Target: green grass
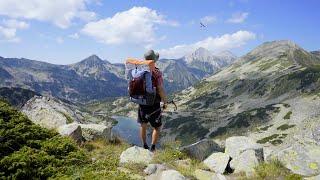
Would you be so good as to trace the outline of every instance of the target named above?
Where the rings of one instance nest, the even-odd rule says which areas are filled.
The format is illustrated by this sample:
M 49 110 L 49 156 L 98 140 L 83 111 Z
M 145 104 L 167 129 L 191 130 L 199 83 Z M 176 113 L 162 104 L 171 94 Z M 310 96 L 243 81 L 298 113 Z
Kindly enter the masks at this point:
M 299 175 L 295 174 L 294 175 L 291 171 L 284 167 L 284 165 L 278 160 L 272 160 L 269 162 L 267 162 L 259 164 L 255 169 L 256 172 L 254 177 L 251 178 L 254 179 L 260 180 L 269 179 L 276 179 L 295 180 L 299 180 L 303 178 Z
M 290 119 L 291 115 L 292 115 L 292 111 L 290 111 L 282 118 L 285 119 Z
M 186 157 L 188 156 L 184 153 L 180 151 L 179 151 L 178 147 L 179 147 L 181 143 L 179 142 L 170 142 L 172 143 L 168 143 L 164 144 L 162 149 L 156 152 L 153 162 L 156 163 L 160 163 L 165 162 L 168 164 L 169 164 L 173 165 L 176 160 L 180 160 L 188 158 Z
M 282 130 L 282 131 L 295 127 L 295 125 L 284 124 L 280 126 L 276 129 L 278 130 Z
M 179 145 L 181 144 L 178 142 L 172 142 L 170 143 L 166 143 L 162 149 L 157 151 L 153 159 L 154 164 L 155 163 L 160 163 L 160 164 L 164 163 L 171 168 L 175 169 L 181 173 L 183 175 L 192 179 L 195 179 L 194 175 L 194 171 L 197 169 L 206 169 L 206 167 L 199 161 L 195 159 L 191 159 L 184 153 L 178 150 Z M 190 164 L 186 166 L 180 165 L 175 162 L 178 160 L 187 160 L 191 163 Z
M 118 170 L 120 153 L 121 154 L 126 148 L 130 147 L 127 144 L 119 142 L 117 143 L 106 142 L 105 140 L 94 140 L 96 141 L 87 142 L 81 146 L 85 151 L 91 161 L 81 166 L 70 166 L 66 171 L 62 173 L 58 173 L 53 179 L 88 179 L 116 179 L 114 180 L 130 179 L 128 174 Z

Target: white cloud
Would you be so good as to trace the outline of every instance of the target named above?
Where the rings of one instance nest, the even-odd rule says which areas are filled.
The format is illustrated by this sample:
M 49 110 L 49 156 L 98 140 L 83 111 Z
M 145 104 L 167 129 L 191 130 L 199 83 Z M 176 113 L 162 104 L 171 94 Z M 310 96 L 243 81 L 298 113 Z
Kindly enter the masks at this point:
M 65 40 L 61 37 L 58 37 L 57 36 L 56 41 L 58 44 L 62 44 L 64 41 Z
M 247 18 L 249 14 L 248 12 L 237 12 L 239 13 L 235 13 L 226 21 L 229 23 L 235 23 L 235 24 L 239 23 L 243 23 Z
M 78 33 L 73 33 L 75 34 L 71 34 L 67 37 L 69 37 L 73 39 L 79 39 L 79 37 L 80 37 Z
M 14 42 L 18 42 L 21 40 L 17 37 L 16 36 L 16 29 L 4 27 L 2 26 L 0 26 L 0 41 Z
M 74 19 L 91 20 L 95 17 L 95 13 L 87 10 L 86 4 L 90 2 L 87 0 L 23 0 L 25 1 L 17 0 L 0 0 L 0 15 L 8 16 L 8 17 L 12 18 L 33 19 L 41 21 L 47 21 L 52 23 L 56 25 L 61 28 L 65 28 L 69 27 Z
M 14 42 L 20 42 L 20 37 L 19 39 L 16 35 L 17 30 L 21 29 L 25 29 L 29 28 L 29 24 L 23 21 L 19 21 L 14 19 L 9 19 L 11 20 L 4 20 L 2 21 L 2 25 L 0 25 L 0 37 L 1 41 Z
M 206 25 L 214 23 L 217 21 L 217 17 L 213 16 L 206 16 L 200 19 L 200 21 Z
M 241 47 L 245 45 L 248 41 L 256 39 L 256 34 L 252 32 L 240 30 L 232 34 L 224 34 L 224 35 L 213 38 L 214 37 L 209 37 L 201 41 L 191 44 L 186 44 L 178 45 L 168 49 L 163 49 L 159 50 L 160 55 L 161 57 L 170 58 L 179 58 L 191 53 L 198 48 L 201 47 L 205 48 L 213 52 L 218 52 L 226 50 L 228 50 Z
M 126 11 L 116 13 L 113 17 L 110 17 L 86 24 L 81 31 L 83 33 L 94 38 L 98 41 L 107 44 L 121 44 L 125 43 L 142 45 L 145 47 L 150 47 L 158 38 L 155 32 L 158 25 L 163 25 L 176 26 L 179 24 L 176 22 L 167 20 L 164 16 L 153 10 L 146 7 L 134 7 Z
M 19 21 L 14 19 L 10 19 L 8 20 L 4 20 L 3 22 L 4 26 L 9 27 L 7 28 L 21 29 L 25 29 L 29 28 L 29 24 L 23 21 Z

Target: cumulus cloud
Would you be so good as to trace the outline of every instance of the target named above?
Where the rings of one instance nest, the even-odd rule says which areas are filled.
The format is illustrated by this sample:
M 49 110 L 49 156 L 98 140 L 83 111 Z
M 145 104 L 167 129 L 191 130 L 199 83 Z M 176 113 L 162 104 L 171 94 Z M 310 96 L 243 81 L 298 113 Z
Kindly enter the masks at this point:
M 235 23 L 235 24 L 239 23 L 243 23 L 247 18 L 249 14 L 250 13 L 244 12 L 236 12 L 238 13 L 234 13 L 227 21 L 229 23 Z
M 79 39 L 79 37 L 80 37 L 78 33 L 73 33 L 75 34 L 71 34 L 67 37 L 69 37 L 73 39 Z
M 196 42 L 192 44 L 184 44 L 175 46 L 171 48 L 158 50 L 161 56 L 161 57 L 170 58 L 179 58 L 191 53 L 200 47 L 206 48 L 207 49 L 213 52 L 217 52 L 241 47 L 245 45 L 248 41 L 256 39 L 256 34 L 252 32 L 240 30 L 232 34 L 225 34 L 221 36 L 213 37 L 209 37 L 203 40 Z
M 58 44 L 62 44 L 64 41 L 65 40 L 61 37 L 58 37 L 57 36 L 56 41 Z
M 23 1 L 19 0 L 0 0 L 0 15 L 7 16 L 11 18 L 32 19 L 42 21 L 47 21 L 52 23 L 56 25 L 61 28 L 65 28 L 69 27 L 74 19 L 91 20 L 95 17 L 95 13 L 87 10 L 87 3 L 91 0 L 27 0 Z
M 125 43 L 142 45 L 145 47 L 150 47 L 155 41 L 159 39 L 156 35 L 155 30 L 156 32 L 157 25 L 162 25 L 177 26 L 178 24 L 177 22 L 168 20 L 162 15 L 156 11 L 145 7 L 134 7 L 126 11 L 116 13 L 113 17 L 110 17 L 96 21 L 87 23 L 80 32 L 94 38 L 98 41 L 107 44 L 121 44 Z
M 25 29 L 29 28 L 29 24 L 23 21 L 19 21 L 14 19 L 10 19 L 8 20 L 4 20 L 3 22 L 4 26 L 9 27 L 7 28 L 21 29 Z
M 200 21 L 205 24 L 207 25 L 210 24 L 215 23 L 217 21 L 217 17 L 213 16 L 206 16 L 202 18 L 201 17 Z
M 29 24 L 23 21 L 19 21 L 14 19 L 10 19 L 8 20 L 3 20 L 0 26 L 0 40 L 3 41 L 14 42 L 18 42 L 21 40 L 16 35 L 17 30 L 24 29 L 25 29 L 29 28 Z

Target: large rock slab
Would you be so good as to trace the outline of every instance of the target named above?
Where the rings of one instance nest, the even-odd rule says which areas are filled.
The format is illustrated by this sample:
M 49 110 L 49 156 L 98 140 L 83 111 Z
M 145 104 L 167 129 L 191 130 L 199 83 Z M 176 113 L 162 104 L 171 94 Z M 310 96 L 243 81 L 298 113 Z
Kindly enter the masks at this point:
M 152 153 L 148 150 L 140 147 L 134 146 L 127 149 L 123 152 L 121 153 L 120 158 L 120 164 L 133 163 L 145 164 L 146 165 L 150 163 L 153 157 L 153 153 Z
M 319 175 L 320 173 L 320 146 L 319 146 L 315 144 L 310 144 L 295 142 L 297 143 L 293 144 L 289 147 L 277 153 L 276 158 L 280 160 L 285 166 L 293 172 L 304 176 L 312 176 Z
M 62 136 L 66 136 L 70 137 L 76 141 L 78 143 L 80 143 L 81 142 L 83 138 L 82 135 L 82 131 L 80 125 L 76 123 L 71 123 L 73 124 L 68 124 L 61 126 L 57 129 L 58 133 L 62 135 Z
M 237 173 L 241 172 L 245 172 L 247 176 L 252 176 L 255 170 L 254 169 L 258 164 L 264 160 L 263 157 L 258 154 L 255 153 L 257 152 L 253 149 L 248 149 L 243 152 L 238 156 L 231 160 L 230 165 L 231 168 L 235 170 L 234 172 Z
M 196 169 L 198 170 L 195 170 L 194 175 L 198 180 L 212 180 L 212 179 L 215 174 L 216 173 L 200 169 Z
M 111 140 L 112 138 L 112 131 L 111 133 L 112 126 L 108 126 L 99 124 L 80 124 L 83 134 L 82 132 L 82 136 L 86 139 L 84 140 L 92 141 L 90 140 L 100 139 Z
M 167 170 L 162 172 L 160 177 L 159 180 L 184 180 L 186 179 L 182 174 L 175 170 Z
M 194 172 L 194 176 L 199 180 L 226 180 L 225 176 L 221 174 L 212 172 L 199 169 L 198 169 Z
M 168 167 L 164 166 L 166 165 L 160 164 L 149 164 L 144 170 L 144 172 L 146 175 L 157 174 L 162 172 L 163 171 L 168 170 Z
M 229 155 L 228 155 L 224 153 L 218 152 L 219 153 L 214 153 L 210 155 L 207 159 L 204 160 L 204 164 L 210 168 L 210 170 L 214 171 L 214 172 L 222 174 L 224 173 L 227 166 L 230 158 Z
M 35 97 L 31 99 L 23 106 L 22 111 L 22 112 L 28 116 L 28 118 L 36 124 L 49 129 L 55 129 L 68 123 L 68 117 L 66 116 L 67 112 L 66 112 L 65 108 L 61 107 L 59 103 L 53 98 L 40 96 L 35 96 Z
M 243 136 L 233 136 L 235 137 L 230 137 L 226 139 L 225 149 L 225 153 L 229 155 L 231 158 L 235 158 L 245 151 L 250 149 L 255 151 L 258 155 L 259 157 L 262 156 L 263 158 L 263 147 L 259 144 L 256 143 L 253 139 Z
M 215 141 L 207 139 L 204 139 L 200 141 L 190 145 L 181 147 L 180 149 L 181 151 L 186 153 L 190 156 L 202 161 L 207 157 L 214 152 L 222 152 L 223 150 Z

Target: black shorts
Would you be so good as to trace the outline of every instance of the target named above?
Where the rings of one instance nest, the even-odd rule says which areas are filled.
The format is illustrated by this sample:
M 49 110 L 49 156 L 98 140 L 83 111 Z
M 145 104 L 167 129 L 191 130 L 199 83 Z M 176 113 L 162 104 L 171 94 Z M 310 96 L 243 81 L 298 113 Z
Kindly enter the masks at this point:
M 162 120 L 161 122 L 162 114 L 160 106 L 160 103 L 156 103 L 152 106 L 149 106 L 139 105 L 138 116 L 138 120 L 137 118 L 138 123 L 148 123 L 148 121 L 153 128 L 157 128 L 161 126 L 162 126 Z M 153 113 L 154 112 L 156 113 Z

